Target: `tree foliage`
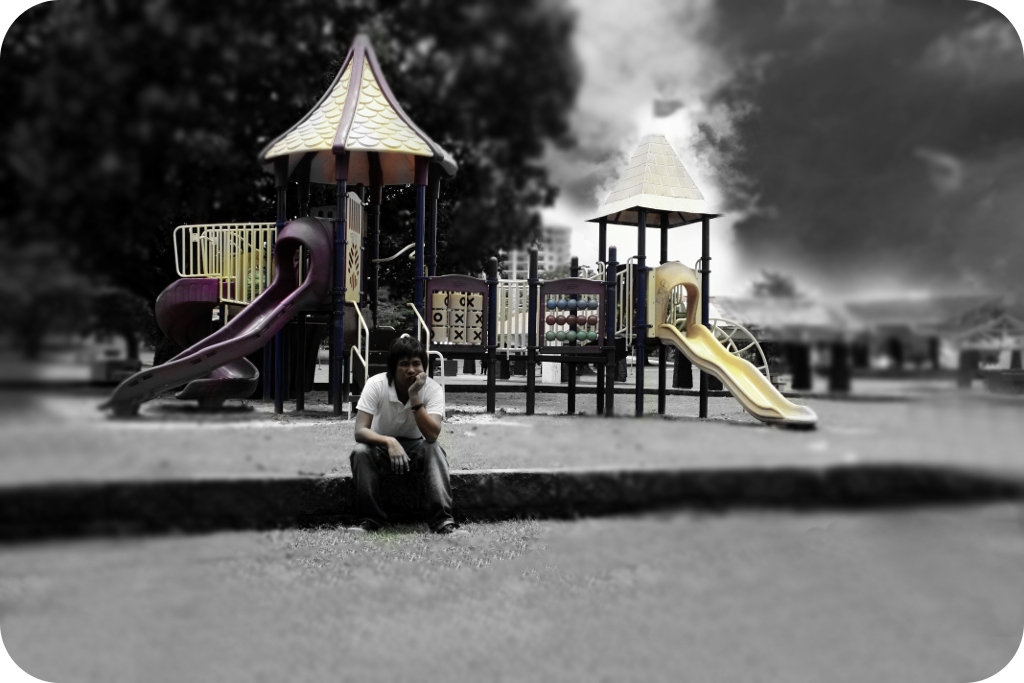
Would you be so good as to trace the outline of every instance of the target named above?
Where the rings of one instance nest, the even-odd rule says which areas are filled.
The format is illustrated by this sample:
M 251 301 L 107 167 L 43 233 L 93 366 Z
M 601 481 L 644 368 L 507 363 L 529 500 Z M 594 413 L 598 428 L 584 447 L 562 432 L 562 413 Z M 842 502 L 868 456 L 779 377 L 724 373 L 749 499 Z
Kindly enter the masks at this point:
M 788 298 L 798 298 L 800 293 L 794 279 L 790 276 L 775 271 L 762 270 L 759 279 L 752 283 L 751 290 L 753 295 L 759 297 Z
M 175 276 L 171 235 L 176 224 L 274 220 L 273 178 L 256 162 L 261 146 L 299 120 L 325 92 L 357 32 L 368 34 L 396 97 L 419 126 L 456 157 L 461 169 L 454 181 L 443 184 L 439 219 L 441 272 L 479 269 L 494 250 L 531 239 L 540 228 L 536 209 L 553 201 L 555 191 L 539 161 L 548 144 L 569 145 L 568 118 L 580 75 L 569 43 L 573 17 L 560 2 L 444 4 L 427 0 L 289 0 L 282 2 L 167 0 L 62 0 L 30 8 L 8 31 L 0 61 L 0 85 L 8 100 L 0 113 L 0 138 L 5 149 L 0 164 L 0 240 L 12 245 L 52 244 L 75 273 L 133 292 L 150 302 Z M 389 187 L 382 218 L 382 253 L 412 240 L 413 190 Z M 403 260 L 381 274 L 397 296 L 411 290 L 411 268 Z M 333 202 L 333 192 L 319 187 L 314 202 Z

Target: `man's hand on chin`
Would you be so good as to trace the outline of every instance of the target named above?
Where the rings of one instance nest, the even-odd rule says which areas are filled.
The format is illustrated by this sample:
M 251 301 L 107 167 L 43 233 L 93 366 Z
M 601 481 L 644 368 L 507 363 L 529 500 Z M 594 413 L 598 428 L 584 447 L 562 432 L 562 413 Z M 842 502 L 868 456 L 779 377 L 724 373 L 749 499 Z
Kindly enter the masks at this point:
M 426 383 L 427 377 L 427 372 L 420 372 L 417 376 L 413 384 L 410 386 L 409 391 L 410 400 L 414 397 L 418 399 L 420 398 L 420 393 Z

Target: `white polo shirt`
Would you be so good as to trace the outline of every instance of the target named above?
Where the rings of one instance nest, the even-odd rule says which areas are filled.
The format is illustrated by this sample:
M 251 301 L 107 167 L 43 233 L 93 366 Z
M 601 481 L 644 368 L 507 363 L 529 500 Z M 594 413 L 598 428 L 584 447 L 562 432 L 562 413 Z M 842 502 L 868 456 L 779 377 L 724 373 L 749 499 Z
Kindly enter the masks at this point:
M 386 373 L 380 373 L 371 377 L 366 383 L 361 393 L 356 409 L 373 415 L 371 430 L 383 436 L 413 439 L 422 437 L 413 413 L 408 404 L 400 402 L 394 385 L 388 383 Z M 428 377 L 420 394 L 427 413 L 443 418 L 445 409 L 444 402 L 444 389 L 440 384 Z

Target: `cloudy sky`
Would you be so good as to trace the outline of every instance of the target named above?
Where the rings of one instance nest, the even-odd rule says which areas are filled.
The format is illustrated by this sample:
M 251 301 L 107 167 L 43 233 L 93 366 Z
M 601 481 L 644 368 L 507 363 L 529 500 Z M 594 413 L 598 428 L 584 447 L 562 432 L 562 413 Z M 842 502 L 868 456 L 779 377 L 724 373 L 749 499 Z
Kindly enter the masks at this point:
M 1012 22 L 1022 11 L 1007 1 L 984 4 L 963 0 L 638 0 L 627 3 L 575 0 L 579 15 L 576 41 L 585 76 L 573 120 L 579 143 L 577 150 L 552 152 L 548 162 L 563 192 L 556 207 L 545 214 L 546 221 L 574 228 L 574 250 L 586 263 L 596 258 L 596 226 L 588 223 L 643 133 L 665 132 L 708 201 L 728 214 L 712 222 L 713 287 L 720 293 L 744 291 L 762 269 L 793 273 L 806 290 L 839 296 L 935 291 L 1024 290 L 1024 232 L 1017 217 L 1024 212 L 1024 51 Z M 670 231 L 670 258 L 692 263 L 699 255 L 699 225 Z M 618 245 L 620 256 L 636 253 L 636 229 L 610 228 L 609 244 Z M 668 119 L 653 119 L 652 102 L 659 97 L 680 99 L 686 106 Z M 648 257 L 658 254 L 656 230 L 647 235 Z

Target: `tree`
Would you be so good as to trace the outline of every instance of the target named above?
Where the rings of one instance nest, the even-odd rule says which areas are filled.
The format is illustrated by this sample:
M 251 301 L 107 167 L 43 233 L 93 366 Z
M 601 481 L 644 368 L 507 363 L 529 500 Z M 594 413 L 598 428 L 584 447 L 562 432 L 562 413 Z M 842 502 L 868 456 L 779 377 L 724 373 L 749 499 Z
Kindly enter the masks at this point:
M 139 356 L 140 331 L 145 331 L 150 321 L 148 303 L 136 294 L 120 288 L 112 287 L 101 287 L 91 292 L 89 303 L 89 317 L 81 332 L 88 333 L 109 333 L 121 336 L 126 341 L 126 354 L 128 359 L 137 360 Z
M 786 298 L 796 298 L 800 296 L 799 291 L 792 277 L 781 273 L 765 270 L 762 269 L 760 279 L 753 283 L 751 288 L 753 296 L 763 297 Z
M 538 274 L 539 279 L 544 280 L 553 280 L 566 278 L 570 277 L 570 264 L 564 264 L 540 271 Z
M 568 119 L 579 78 L 569 39 L 573 18 L 563 2 L 476 3 L 456 6 L 421 0 L 340 4 L 334 0 L 292 0 L 254 5 L 242 0 L 197 1 L 65 0 L 35 6 L 17 19 L 4 40 L 0 77 L 6 105 L 0 112 L 0 136 L 5 152 L 0 159 L 0 237 L 13 244 L 39 243 L 53 246 L 75 271 L 95 283 L 123 288 L 150 302 L 176 277 L 171 237 L 176 224 L 275 219 L 273 179 L 256 161 L 259 149 L 302 117 L 327 88 L 357 31 L 368 33 L 392 88 L 412 119 L 461 163 L 458 177 L 443 185 L 439 221 L 442 270 L 478 270 L 495 249 L 534 238 L 539 228 L 536 208 L 552 202 L 555 193 L 539 160 L 548 145 L 570 145 Z M 408 242 L 411 235 L 413 192 L 408 188 L 389 188 L 382 218 L 384 250 Z M 412 289 L 411 266 L 402 262 L 384 271 L 383 279 L 399 296 Z

